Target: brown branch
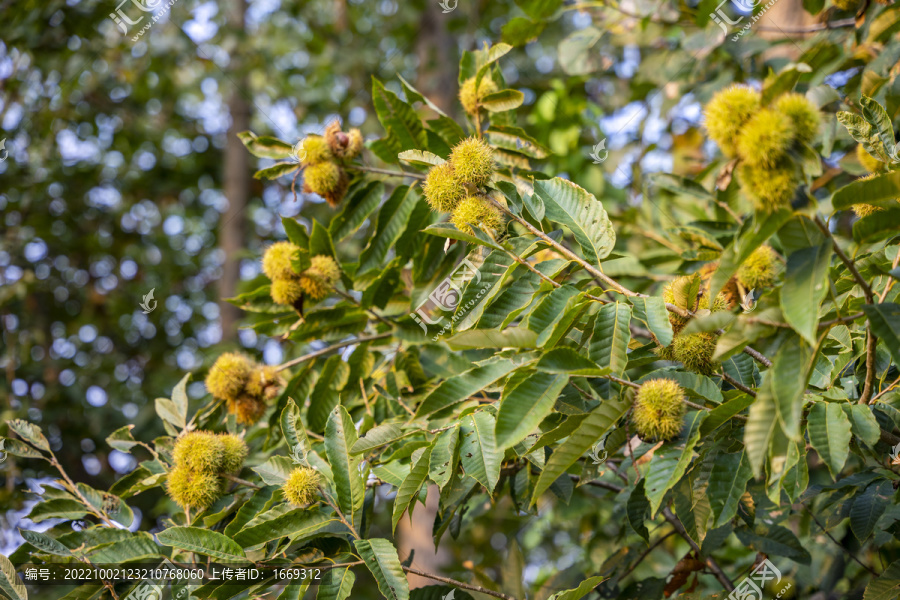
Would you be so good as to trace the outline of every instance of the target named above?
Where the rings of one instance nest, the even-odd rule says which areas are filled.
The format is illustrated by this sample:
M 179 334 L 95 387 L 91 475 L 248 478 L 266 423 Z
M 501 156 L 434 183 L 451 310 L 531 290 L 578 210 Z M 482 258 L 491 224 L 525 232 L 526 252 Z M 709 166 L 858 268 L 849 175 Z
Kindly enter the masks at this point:
M 405 572 L 410 573 L 451 585 L 455 587 L 488 595 L 505 600 L 516 600 L 515 597 L 499 592 L 494 591 L 480 586 L 463 582 L 449 578 L 433 574 L 409 567 L 402 567 Z
M 341 342 L 286 362 L 277 367 L 277 371 L 281 371 L 301 363 L 318 357 L 338 349 L 353 345 L 385 338 L 389 337 L 393 334 L 389 332 L 371 336 L 355 338 Z
M 684 527 L 680 521 L 672 512 L 668 507 L 663 507 L 662 512 L 665 519 L 672 524 L 676 531 L 691 547 L 699 557 L 701 554 L 701 549 L 687 533 Z M 729 593 L 734 590 L 734 585 L 726 575 L 716 561 L 711 556 L 707 559 L 706 564 L 717 579 Z
M 229 474 L 221 474 L 220 476 L 226 479 L 245 486 L 255 489 L 261 489 L 261 487 L 251 482 L 236 476 Z

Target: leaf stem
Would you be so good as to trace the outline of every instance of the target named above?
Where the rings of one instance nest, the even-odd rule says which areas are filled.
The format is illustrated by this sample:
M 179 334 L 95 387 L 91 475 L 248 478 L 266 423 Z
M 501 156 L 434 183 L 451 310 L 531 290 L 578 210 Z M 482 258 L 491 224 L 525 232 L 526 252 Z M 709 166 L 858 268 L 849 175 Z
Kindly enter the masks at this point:
M 360 166 L 356 165 L 350 165 L 345 168 L 363 172 L 367 172 L 398 177 L 405 177 L 423 180 L 426 180 L 426 175 L 417 173 L 408 172 L 401 170 L 380 169 L 380 168 Z

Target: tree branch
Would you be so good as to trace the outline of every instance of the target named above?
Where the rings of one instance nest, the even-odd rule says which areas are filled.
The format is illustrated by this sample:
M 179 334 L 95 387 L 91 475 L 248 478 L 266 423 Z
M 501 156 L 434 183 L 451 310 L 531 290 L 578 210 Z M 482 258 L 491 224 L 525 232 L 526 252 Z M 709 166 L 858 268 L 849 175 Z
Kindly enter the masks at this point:
M 691 547 L 699 557 L 701 552 L 700 548 L 687 533 L 680 521 L 672 512 L 668 507 L 663 507 L 662 512 L 665 519 L 672 524 L 676 531 Z M 734 590 L 734 585 L 714 559 L 711 556 L 707 559 L 706 564 L 717 579 L 729 593 Z
M 353 345 L 385 338 L 389 337 L 393 334 L 389 332 L 371 336 L 355 338 L 341 342 L 286 362 L 277 367 L 277 371 L 281 371 L 296 365 L 323 355 L 338 349 Z
M 480 586 L 463 582 L 449 578 L 429 573 L 414 568 L 402 566 L 405 572 L 410 573 L 448 584 L 458 588 L 476 592 L 488 595 L 505 600 L 516 600 L 515 597 L 499 592 L 494 591 Z

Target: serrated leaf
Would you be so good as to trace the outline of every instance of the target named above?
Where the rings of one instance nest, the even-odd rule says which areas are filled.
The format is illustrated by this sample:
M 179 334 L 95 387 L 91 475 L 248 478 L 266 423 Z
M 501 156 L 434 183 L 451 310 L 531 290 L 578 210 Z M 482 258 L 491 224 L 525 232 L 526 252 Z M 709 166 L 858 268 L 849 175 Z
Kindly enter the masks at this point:
M 788 256 L 785 278 L 780 297 L 782 311 L 787 322 L 811 345 L 816 345 L 817 340 L 816 336 L 819 306 L 829 290 L 827 277 L 833 251 L 830 241 L 818 246 L 795 251 Z
M 762 474 L 765 461 L 771 444 L 780 428 L 769 376 L 766 376 L 756 398 L 750 408 L 747 422 L 744 429 L 744 443 L 749 461 L 755 477 L 759 478 Z
M 873 332 L 889 352 L 894 364 L 900 364 L 900 304 L 892 303 L 883 303 L 875 305 L 864 305 L 863 308 Z
M 602 402 L 599 407 L 593 410 L 569 436 L 566 440 L 558 446 L 550 457 L 540 475 L 532 497 L 531 504 L 535 504 L 538 498 L 542 494 L 582 456 L 627 412 L 628 404 L 620 398 L 611 398 Z
M 644 468 L 644 475 L 646 479 L 645 492 L 650 503 L 651 515 L 656 515 L 668 491 L 677 484 L 686 471 L 693 457 L 693 450 L 700 438 L 700 428 L 707 414 L 702 411 L 696 411 L 688 414 L 686 429 L 679 440 L 683 440 L 683 447 L 679 448 L 675 445 L 666 445 L 656 451 L 652 459 Z
M 500 360 L 483 366 L 479 366 L 444 380 L 426 397 L 415 413 L 417 417 L 426 416 L 461 402 L 508 374 L 521 365 L 515 363 L 509 360 Z
M 287 480 L 290 473 L 296 466 L 289 457 L 281 456 L 274 456 L 269 458 L 266 462 L 252 469 L 253 471 L 257 473 L 266 485 L 282 486 Z
M 664 347 L 670 345 L 674 337 L 674 333 L 668 315 L 664 300 L 660 297 L 629 297 L 628 300 L 634 308 L 634 317 L 646 323 L 650 330 L 657 339 L 660 345 Z
M 557 348 L 543 355 L 536 365 L 536 370 L 548 373 L 553 373 L 601 377 L 609 374 L 610 370 L 608 367 L 602 368 L 588 358 L 583 356 L 571 348 Z
M 582 188 L 570 181 L 557 177 L 546 181 L 534 180 L 535 194 L 539 196 L 544 204 L 546 217 L 565 226 L 571 231 L 581 248 L 586 260 L 592 264 L 596 265 L 610 254 L 615 244 L 616 236 L 614 229 L 601 202 Z
M 403 233 L 414 209 L 419 200 L 418 190 L 411 186 L 401 186 L 396 188 L 391 196 L 382 206 L 377 215 L 374 231 L 368 245 L 361 253 L 357 272 L 361 274 L 372 269 L 379 268 L 388 253 Z
M 740 232 L 722 254 L 720 258 L 719 265 L 711 280 L 709 292 L 711 298 L 716 297 L 726 283 L 733 276 L 744 261 L 761 245 L 787 222 L 793 214 L 791 210 L 783 209 L 764 217 L 756 216 L 745 221 Z M 762 222 L 758 221 L 762 217 Z
M 649 544 L 649 533 L 645 524 L 650 509 L 650 505 L 645 492 L 645 487 L 646 479 L 641 477 L 630 494 L 626 506 L 626 516 L 632 529 Z
M 495 429 L 498 447 L 504 450 L 515 445 L 536 429 L 542 420 L 551 412 L 556 401 L 569 379 L 568 374 L 533 373 L 523 380 L 516 382 L 514 386 L 505 388 L 501 398 Z
M 797 441 L 801 438 L 800 425 L 802 414 L 803 398 L 807 383 L 810 363 L 812 356 L 812 349 L 797 336 L 792 336 L 780 348 L 773 359 L 772 374 L 772 389 L 776 410 L 784 432 L 792 440 Z
M 860 543 L 864 543 L 873 532 L 878 521 L 890 505 L 893 492 L 891 481 L 881 481 L 870 484 L 863 493 L 855 496 L 850 512 L 850 524 L 852 532 Z
M 460 459 L 465 473 L 473 478 L 487 488 L 488 492 L 492 492 L 499 479 L 503 454 L 497 446 L 495 435 L 496 422 L 494 416 L 486 411 L 479 411 L 460 419 L 459 447 Z
M 72 552 L 65 545 L 53 538 L 43 533 L 19 528 L 19 532 L 25 540 L 40 551 L 46 553 L 67 557 L 72 556 Z
M 455 472 L 459 458 L 457 450 L 459 439 L 459 427 L 455 426 L 438 434 L 432 445 L 432 452 L 429 467 L 429 478 L 442 489 L 446 486 Z
M 512 89 L 504 89 L 484 96 L 478 101 L 478 105 L 490 112 L 501 112 L 518 108 L 524 101 L 524 95 L 521 91 Z
M 200 554 L 228 562 L 243 563 L 248 562 L 242 548 L 232 539 L 220 533 L 195 527 L 185 527 L 175 526 L 159 532 L 156 536 L 161 544 Z
M 359 470 L 361 457 L 352 455 L 349 451 L 358 439 L 353 421 L 346 409 L 339 405 L 330 414 L 325 431 L 325 447 L 328 460 L 332 468 L 339 507 L 347 519 L 354 523 L 358 522 L 363 505 L 365 490 L 365 484 Z
M 623 303 L 615 302 L 604 305 L 597 315 L 589 348 L 589 354 L 592 360 L 602 367 L 609 367 L 611 373 L 619 377 L 623 375 L 628 362 L 627 351 L 631 339 L 630 324 L 632 312 L 630 306 Z
M 776 525 L 759 524 L 752 530 L 747 527 L 736 528 L 735 533 L 743 545 L 762 553 L 782 556 L 803 564 L 810 564 L 811 558 L 804 546 L 789 529 Z
M 886 208 L 896 208 L 896 200 L 900 195 L 900 171 L 892 171 L 877 175 L 870 179 L 859 179 L 837 190 L 832 197 L 832 205 L 835 211 L 847 209 L 855 204 L 864 203 Z
M 836 480 L 848 457 L 851 437 L 851 426 L 848 418 L 838 403 L 824 402 L 816 402 L 812 407 L 808 416 L 807 429 L 811 444 L 828 468 L 832 478 Z
M 27 589 L 17 575 L 15 566 L 5 555 L 0 555 L 0 592 L 9 597 L 10 600 L 27 600 L 28 596 Z
M 382 538 L 374 538 L 372 539 L 360 539 L 353 541 L 356 549 L 375 579 L 381 594 L 389 600 L 409 600 L 409 585 L 395 549 L 391 542 Z
M 8 426 L 17 434 L 26 441 L 41 450 L 50 451 L 49 442 L 42 432 L 41 428 L 35 425 L 20 419 L 14 419 L 7 422 Z
M 719 454 L 713 463 L 708 482 L 707 492 L 714 519 L 710 528 L 717 528 L 725 525 L 733 519 L 736 515 L 740 500 L 753 473 L 746 452 Z
M 425 483 L 428 477 L 431 455 L 431 450 L 429 446 L 419 457 L 411 469 L 408 475 L 398 489 L 394 501 L 392 513 L 392 533 L 396 533 L 396 526 L 408 508 L 411 519 L 415 500 L 418 496 L 421 488 Z
M 372 81 L 372 98 L 376 113 L 385 130 L 389 130 L 391 135 L 399 142 L 398 152 L 403 150 L 421 148 L 426 146 L 427 139 L 425 131 L 420 119 L 413 108 L 391 91 L 386 89 L 380 81 L 373 76 Z
M 256 179 L 274 180 L 284 175 L 290 174 L 297 170 L 301 166 L 296 162 L 280 162 L 270 166 L 256 171 L 253 176 Z
M 356 579 L 355 573 L 349 568 L 334 569 L 324 581 L 319 584 L 316 595 L 316 600 L 345 600 L 349 597 Z
M 589 594 L 601 583 L 607 579 L 607 577 L 599 576 L 594 576 L 582 581 L 577 588 L 570 589 L 553 594 L 546 600 L 579 600 Z
M 250 153 L 260 158 L 279 159 L 286 159 L 292 156 L 293 146 L 279 139 L 267 136 L 257 136 L 248 130 L 237 134 L 238 137 Z
M 447 161 L 436 154 L 427 151 L 417 150 L 407 150 L 398 154 L 398 158 L 402 161 L 417 166 L 426 167 L 442 165 Z
M 895 600 L 900 592 L 900 561 L 895 561 L 888 566 L 879 576 L 871 581 L 867 586 L 862 600 Z

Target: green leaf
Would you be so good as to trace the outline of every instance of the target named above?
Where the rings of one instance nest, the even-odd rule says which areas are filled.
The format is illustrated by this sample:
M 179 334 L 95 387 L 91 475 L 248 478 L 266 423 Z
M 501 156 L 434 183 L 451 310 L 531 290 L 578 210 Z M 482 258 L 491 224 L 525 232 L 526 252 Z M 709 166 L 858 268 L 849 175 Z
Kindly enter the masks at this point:
M 393 506 L 392 517 L 392 533 L 395 533 L 397 525 L 405 512 L 409 509 L 410 519 L 412 516 L 414 505 L 414 501 L 418 496 L 421 488 L 428 478 L 431 455 L 431 448 L 429 447 L 422 453 L 397 491 Z
M 864 593 L 863 600 L 895 600 L 900 592 L 900 561 L 895 561 L 888 566 L 880 575 L 869 583 L 866 588 Z
M 524 95 L 521 91 L 512 89 L 506 89 L 486 95 L 478 101 L 478 104 L 490 112 L 501 112 L 518 108 L 524 101 Z
M 631 339 L 630 324 L 632 312 L 630 306 L 623 303 L 616 302 L 603 305 L 596 318 L 589 349 L 589 354 L 592 360 L 602 367 L 609 367 L 611 373 L 619 377 L 623 375 L 628 361 L 627 352 Z
M 457 240 L 472 244 L 483 246 L 497 250 L 502 251 L 502 247 L 488 240 L 484 240 L 471 234 L 460 231 L 450 223 L 443 222 L 430 225 L 422 231 L 427 234 Z
M 309 256 L 315 256 L 324 255 L 329 256 L 337 260 L 337 254 L 329 230 L 315 219 L 312 219 L 312 230 L 309 245 Z
M 873 332 L 889 352 L 894 364 L 900 364 L 900 304 L 892 303 L 884 303 L 875 305 L 866 305 L 862 307 L 867 317 Z
M 749 461 L 755 477 L 759 478 L 762 474 L 763 468 L 770 445 L 780 429 L 774 399 L 770 377 L 766 377 L 758 392 L 757 396 L 750 408 L 747 422 L 744 429 L 744 443 Z
M 139 444 L 134 439 L 130 431 L 136 426 L 132 425 L 127 425 L 116 430 L 106 438 L 106 442 L 113 448 L 126 453 L 130 451 L 135 446 Z
M 615 244 L 616 236 L 614 229 L 601 202 L 582 188 L 570 181 L 557 177 L 546 181 L 534 180 L 534 192 L 544 202 L 546 217 L 565 226 L 570 230 L 581 247 L 586 260 L 592 264 L 596 265 L 610 254 Z
M 314 533 L 325 531 L 333 533 L 349 533 L 346 527 L 338 519 L 309 508 L 297 508 L 293 509 L 282 504 L 278 504 L 271 510 L 273 518 L 268 518 L 266 513 L 260 514 L 237 533 L 231 537 L 241 548 L 249 548 L 287 536 L 296 541 L 299 537 L 307 537 Z
M 282 486 L 287 480 L 290 473 L 296 466 L 289 457 L 282 456 L 273 456 L 264 463 L 251 469 L 257 473 L 266 485 L 271 485 Z
M 284 175 L 292 173 L 301 167 L 298 162 L 280 162 L 271 166 L 259 170 L 254 173 L 254 178 L 257 179 L 274 180 Z
M 457 448 L 459 441 L 459 427 L 454 426 L 438 434 L 432 445 L 432 450 L 429 468 L 429 478 L 433 481 L 442 489 L 446 486 L 455 472 L 459 458 Z
M 608 578 L 603 576 L 594 576 L 582 581 L 577 588 L 567 590 L 555 593 L 546 600 L 579 600 L 592 592 L 597 586 Z
M 316 600 L 345 600 L 349 597 L 356 579 L 355 573 L 349 568 L 333 569 L 328 575 L 323 582 L 319 584 L 316 595 Z
M 811 345 L 816 345 L 817 340 L 816 336 L 819 306 L 829 290 L 827 277 L 832 255 L 832 245 L 828 242 L 819 246 L 800 249 L 787 256 L 787 266 L 784 283 L 780 297 L 782 311 L 787 322 Z
M 375 448 L 386 445 L 392 442 L 416 432 L 412 431 L 405 433 L 400 425 L 395 423 L 384 423 L 371 429 L 354 443 L 351 449 L 351 454 L 360 454 Z
M 77 520 L 82 518 L 90 512 L 87 507 L 77 500 L 62 498 L 58 498 L 40 502 L 33 507 L 28 516 L 31 521 L 38 523 L 51 518 L 56 518 L 68 520 Z
M 26 458 L 45 458 L 41 452 L 19 440 L 10 438 L 0 437 L 0 456 L 6 454 Z
M 707 491 L 711 508 L 714 518 L 711 528 L 716 528 L 726 525 L 735 517 L 740 500 L 743 495 L 747 485 L 753 474 L 746 452 L 718 454 L 712 466 Z
M 43 533 L 19 528 L 19 532 L 25 540 L 41 552 L 67 557 L 72 556 L 72 552 L 65 545 L 53 538 Z
M 514 446 L 535 430 L 540 423 L 552 410 L 556 400 L 568 382 L 568 374 L 533 373 L 528 372 L 524 379 L 512 379 L 503 392 L 500 402 L 495 431 L 498 445 L 503 450 Z
M 645 523 L 650 507 L 645 491 L 646 478 L 640 478 L 630 494 L 626 506 L 626 516 L 632 529 L 649 544 L 649 533 Z
M 895 145 L 895 139 L 891 119 L 884 107 L 871 98 L 863 94 L 860 99 L 860 106 L 864 118 L 873 126 L 879 137 L 887 154 L 891 153 Z
M 329 225 L 329 231 L 333 239 L 338 241 L 342 240 L 356 232 L 365 222 L 369 216 L 380 204 L 384 193 L 384 184 L 379 181 L 371 181 L 362 186 L 353 188 L 343 202 L 341 212 L 333 217 Z
M 545 29 L 545 22 L 536 22 L 524 17 L 515 17 L 506 23 L 502 28 L 501 32 L 502 40 L 514 46 L 522 46 L 535 39 Z
M 238 137 L 252 155 L 260 158 L 277 159 L 286 159 L 292 157 L 293 146 L 279 139 L 267 136 L 257 136 L 248 130 L 237 134 Z
M 894 492 L 891 481 L 881 481 L 870 484 L 863 493 L 855 497 L 850 512 L 850 523 L 851 529 L 860 543 L 864 543 L 873 532 L 878 521 L 891 503 L 891 498 Z
M 649 178 L 651 182 L 658 186 L 678 194 L 684 195 L 711 205 L 715 203 L 718 199 L 714 195 L 705 189 L 702 185 L 691 179 L 670 174 L 658 172 L 650 174 Z
M 0 554 L 0 591 L 11 600 L 27 600 L 28 594 L 26 588 L 16 573 L 16 566 L 5 556 Z
M 365 491 L 365 484 L 359 469 L 361 457 L 352 455 L 350 449 L 358 439 L 354 422 L 345 408 L 339 405 L 330 414 L 325 431 L 325 449 L 328 460 L 333 470 L 334 480 L 338 498 L 338 504 L 343 514 L 353 523 L 357 523 L 361 517 L 361 511 L 363 506 Z
M 707 414 L 702 411 L 695 411 L 688 414 L 686 431 L 681 435 L 685 445 L 680 449 L 675 445 L 666 445 L 656 451 L 652 459 L 644 468 L 646 481 L 645 486 L 645 493 L 650 503 L 651 515 L 656 515 L 667 492 L 678 483 L 686 471 L 693 457 L 693 451 L 700 437 L 700 427 Z
M 851 437 L 851 426 L 848 418 L 838 403 L 824 402 L 816 402 L 812 407 L 809 413 L 807 426 L 810 442 L 822 460 L 827 466 L 834 480 L 836 480 L 848 457 Z
M 797 336 L 791 336 L 780 348 L 773 359 L 772 374 L 772 389 L 776 410 L 784 432 L 792 440 L 797 441 L 801 438 L 800 423 L 802 415 L 803 397 L 808 381 L 812 356 L 812 349 Z
M 748 394 L 744 394 L 732 399 L 713 409 L 709 413 L 701 428 L 701 435 L 706 436 L 735 415 L 740 413 L 754 402 L 754 398 Z
M 896 207 L 897 199 L 900 195 L 900 171 L 892 171 L 877 175 L 870 179 L 859 179 L 837 190 L 832 197 L 832 205 L 835 211 L 851 208 L 853 204 L 863 203 L 888 208 Z
M 521 365 L 515 363 L 509 360 L 504 359 L 471 369 L 460 374 L 444 380 L 426 397 L 415 413 L 417 417 L 426 416 L 459 403 L 508 374 Z
M 735 533 L 743 545 L 762 553 L 782 556 L 806 565 L 810 564 L 811 558 L 808 552 L 800 541 L 789 529 L 776 525 L 759 524 L 752 530 L 746 527 L 736 528 Z
M 372 93 L 372 98 L 376 113 L 383 126 L 399 143 L 399 151 L 426 147 L 427 137 L 420 119 L 413 108 L 391 91 L 386 89 L 380 81 L 373 76 Z
M 446 160 L 437 155 L 427 151 L 417 150 L 407 150 L 398 154 L 398 158 L 402 161 L 416 166 L 428 168 L 429 167 L 444 164 Z
M 452 350 L 457 350 L 473 348 L 480 349 L 490 347 L 515 348 L 532 348 L 537 347 L 538 337 L 536 333 L 523 327 L 511 327 L 499 331 L 495 329 L 473 329 L 461 332 L 443 339 Z
M 160 546 L 154 541 L 153 536 L 145 532 L 137 532 L 126 538 L 109 543 L 97 545 L 85 554 L 94 564 L 116 564 L 159 556 L 162 552 Z
M 389 540 L 381 538 L 372 539 L 359 539 L 354 541 L 356 549 L 375 579 L 379 589 L 383 596 L 389 600 L 409 600 L 409 584 L 401 565 L 396 550 Z
M 369 270 L 379 268 L 390 250 L 396 243 L 405 230 L 407 223 L 419 199 L 418 191 L 413 186 L 400 186 L 395 190 L 379 211 L 376 220 L 375 231 L 370 240 L 369 244 L 361 253 L 357 273 L 362 274 Z
M 299 449 L 305 454 L 311 450 L 311 446 L 304 427 L 301 417 L 300 410 L 292 398 L 288 398 L 284 408 L 281 413 L 280 418 L 280 424 L 283 436 L 288 448 L 293 452 Z
M 571 348 L 557 348 L 543 355 L 536 365 L 536 370 L 548 373 L 552 373 L 601 377 L 609 374 L 609 367 L 603 368 Z
M 858 243 L 873 243 L 886 238 L 894 237 L 900 228 L 900 208 L 895 207 L 875 212 L 875 213 L 857 220 L 853 224 L 853 238 Z
M 50 451 L 49 442 L 42 432 L 41 428 L 35 425 L 20 419 L 14 419 L 7 422 L 8 426 L 17 434 L 27 442 L 41 450 Z
M 851 424 L 852 433 L 870 447 L 874 447 L 880 439 L 881 430 L 877 420 L 869 406 L 856 404 L 841 404 L 844 411 L 849 413 Z
M 305 227 L 296 220 L 296 219 L 288 217 L 282 217 L 282 223 L 289 241 L 303 249 L 308 251 L 309 247 L 309 236 Z
M 620 398 L 612 398 L 604 401 L 585 418 L 578 427 L 569 437 L 554 450 L 539 477 L 533 493 L 531 504 L 534 505 L 539 497 L 604 435 L 628 410 L 628 404 Z
M 783 209 L 766 216 L 762 222 L 758 222 L 759 215 L 747 220 L 732 244 L 728 246 L 721 256 L 718 267 L 711 280 L 709 293 L 711 298 L 716 297 L 724 285 L 733 276 L 744 261 L 761 245 L 765 242 L 789 220 L 793 214 L 791 210 Z
M 493 415 L 486 411 L 479 411 L 460 419 L 460 446 L 459 450 L 461 462 L 466 474 L 470 476 L 487 488 L 491 494 L 499 479 L 501 463 L 503 458 L 503 453 L 499 450 L 495 436 L 496 423 Z
M 176 526 L 159 532 L 156 536 L 161 544 L 200 554 L 228 562 L 244 563 L 248 562 L 241 546 L 232 539 L 220 533 L 195 527 L 184 527 Z
M 657 339 L 660 345 L 667 346 L 671 343 L 674 337 L 674 333 L 668 315 L 664 300 L 660 297 L 655 296 L 653 297 L 629 297 L 628 300 L 634 308 L 634 317 L 646 323 L 651 332 Z

